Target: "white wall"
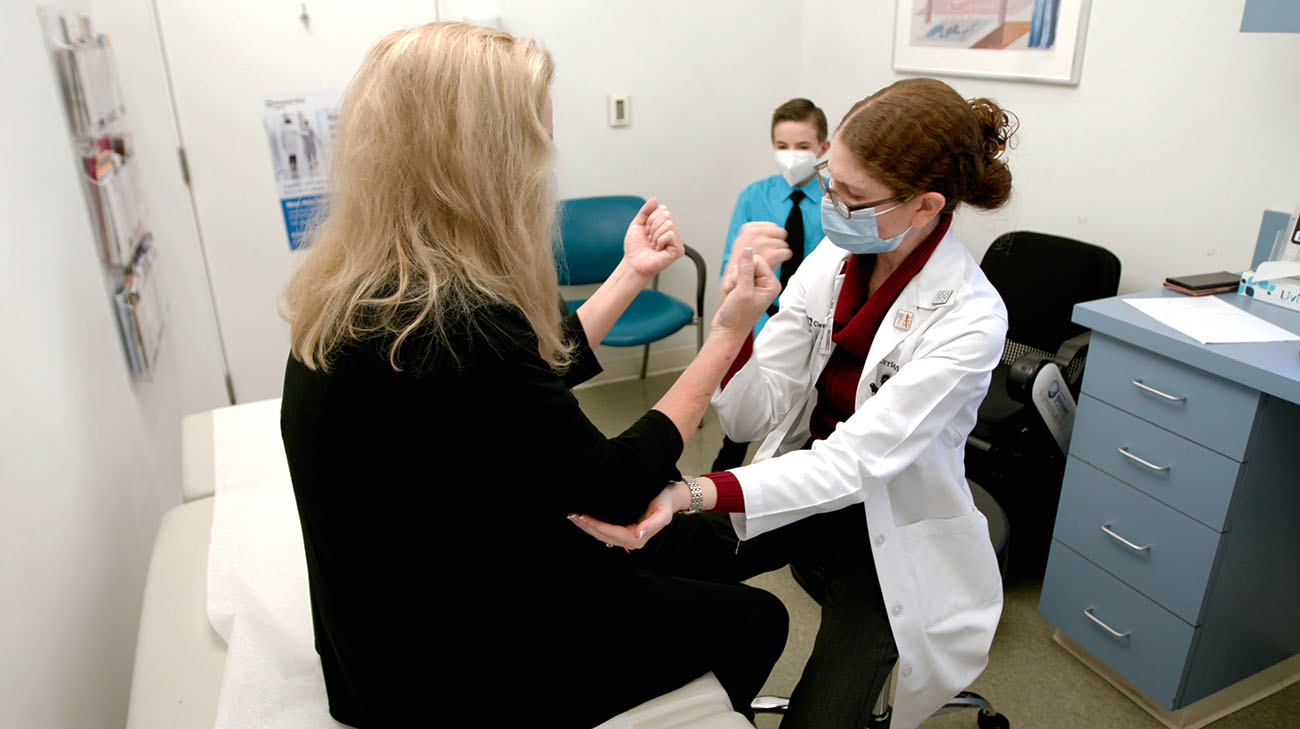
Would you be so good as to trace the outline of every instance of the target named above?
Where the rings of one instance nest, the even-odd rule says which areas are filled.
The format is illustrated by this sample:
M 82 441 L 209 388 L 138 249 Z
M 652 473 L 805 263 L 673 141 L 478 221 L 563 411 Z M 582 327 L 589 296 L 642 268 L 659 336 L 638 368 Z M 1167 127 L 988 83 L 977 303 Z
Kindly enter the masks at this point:
M 769 132 L 771 113 L 778 104 L 797 94 L 801 4 L 795 0 L 704 2 L 673 0 L 654 3 L 514 0 L 496 3 L 510 32 L 540 40 L 552 53 L 557 67 L 553 93 L 560 197 L 612 194 L 656 195 L 671 207 L 686 243 L 700 252 L 707 263 L 706 320 L 714 310 L 723 243 L 737 194 L 750 181 L 776 172 L 771 160 Z M 691 327 L 652 347 L 650 370 L 685 367 L 695 352 L 695 329 Z M 694 304 L 695 272 L 688 260 L 681 260 L 662 275 L 661 289 Z M 598 351 L 608 377 L 626 376 L 639 371 L 641 349 L 603 348 Z M 631 126 L 611 129 L 607 121 L 607 94 L 630 94 Z M 445 19 L 460 19 L 466 2 L 444 0 L 441 5 Z
M 1124 262 L 1124 291 L 1157 286 L 1166 274 L 1247 266 L 1262 209 L 1291 209 L 1300 187 L 1290 175 L 1300 142 L 1289 128 L 1300 100 L 1284 91 L 1293 86 L 1300 35 L 1239 34 L 1241 2 L 1158 3 L 1093 4 L 1081 85 L 1075 87 L 957 78 L 946 79 L 965 96 L 992 95 L 1020 116 L 1023 127 L 1010 159 L 1016 176 L 1015 199 L 994 215 L 966 211 L 956 228 L 977 255 L 1002 231 L 1029 227 L 1097 242 L 1114 250 Z M 494 6 L 511 32 L 540 39 L 553 53 L 558 67 L 555 94 L 560 190 L 566 197 L 613 192 L 659 195 L 674 208 L 688 243 L 703 252 L 713 282 L 729 212 L 740 187 L 772 170 L 765 148 L 769 111 L 788 97 L 807 94 L 837 119 L 853 101 L 902 76 L 891 72 L 893 2 L 691 2 L 679 0 L 657 3 L 504 0 L 494 3 L 442 0 L 441 17 L 458 20 L 469 6 Z M 160 0 L 200 214 L 238 397 L 244 401 L 278 394 L 288 331 L 274 309 L 291 263 L 256 109 L 264 95 L 344 87 L 372 40 L 388 29 L 433 19 L 433 7 L 409 0 L 376 0 L 360 6 L 340 0 L 311 2 L 311 29 L 301 27 L 296 8 L 246 0 L 215 4 Z M 652 370 L 683 365 L 694 347 L 690 329 L 655 347 Z M 607 93 L 630 93 L 632 126 L 613 130 L 605 122 Z M 639 351 L 607 350 L 600 353 L 610 375 L 630 375 L 639 364 Z M 664 276 L 664 289 L 689 299 L 692 267 L 683 261 Z
M 703 252 L 714 280 L 732 204 L 740 186 L 771 169 L 766 143 L 770 110 L 797 90 L 800 7 L 798 0 L 655 3 L 511 0 L 495 3 L 509 31 L 540 40 L 553 53 L 557 68 L 554 97 L 561 195 L 571 196 L 617 193 L 658 195 L 673 207 L 689 244 Z M 235 0 L 219 4 L 160 0 L 159 7 L 173 73 L 200 219 L 212 265 L 216 295 L 239 400 L 259 399 L 280 393 L 288 331 L 275 310 L 291 262 L 260 121 L 261 100 L 269 95 L 344 88 L 372 42 L 388 30 L 434 19 L 432 3 L 404 0 L 377 0 L 360 5 L 340 0 L 310 2 L 311 29 L 300 24 L 296 4 L 270 7 L 258 0 Z M 654 367 L 683 366 L 694 351 L 694 331 L 689 329 L 657 347 Z M 632 126 L 612 130 L 605 119 L 607 93 L 630 93 Z M 694 273 L 685 261 L 665 274 L 661 288 L 691 301 Z M 625 375 L 639 367 L 639 349 L 602 352 L 609 373 Z M 443 18 L 460 20 L 468 3 L 446 0 L 439 5 Z
M 369 48 L 385 31 L 435 19 L 435 3 L 406 0 L 316 0 L 309 2 L 310 28 L 299 21 L 301 3 L 269 3 L 259 0 L 198 3 L 187 0 L 158 0 L 157 4 L 173 79 L 200 224 L 211 267 L 213 286 L 238 401 L 244 402 L 280 396 L 288 347 L 288 327 L 276 310 L 286 278 L 293 264 L 262 124 L 263 99 L 309 92 L 343 90 Z
M 204 311 L 203 278 L 195 276 L 194 234 L 166 213 L 150 219 L 173 306 L 154 381 L 140 384 L 130 379 L 100 267 L 57 92 L 57 84 L 40 35 L 34 2 L 15 2 L 0 29 L 0 91 L 8 101 L 0 112 L 0 138 L 6 139 L 5 172 L 0 178 L 0 289 L 7 297 L 0 314 L 6 344 L 0 362 L 0 515 L 0 715 L 0 726 L 69 729 L 120 726 L 124 720 L 143 580 L 159 515 L 179 500 L 178 425 L 182 414 L 223 404 L 224 392 L 210 311 Z M 174 144 L 164 125 L 136 113 L 140 159 L 151 178 Z M 123 62 L 123 89 L 129 109 L 144 111 L 155 79 L 147 67 Z M 150 186 L 144 193 L 155 210 L 175 203 Z M 71 2 L 72 9 L 91 10 L 89 2 Z
M 1122 292 L 1158 287 L 1166 276 L 1220 269 L 1239 270 L 1249 265 L 1263 209 L 1291 210 L 1300 194 L 1300 126 L 1300 34 L 1241 34 L 1242 0 L 1159 0 L 1127 3 L 1093 1 L 1081 79 L 1078 87 L 945 77 L 963 97 L 989 96 L 1017 114 L 1022 124 L 1018 146 L 1009 156 L 1014 178 L 1014 200 L 999 213 L 958 212 L 955 229 L 978 257 L 999 233 L 1025 228 L 1060 234 L 1103 245 L 1123 260 Z M 801 88 L 839 119 L 851 103 L 904 76 L 891 71 L 894 2 L 805 2 Z

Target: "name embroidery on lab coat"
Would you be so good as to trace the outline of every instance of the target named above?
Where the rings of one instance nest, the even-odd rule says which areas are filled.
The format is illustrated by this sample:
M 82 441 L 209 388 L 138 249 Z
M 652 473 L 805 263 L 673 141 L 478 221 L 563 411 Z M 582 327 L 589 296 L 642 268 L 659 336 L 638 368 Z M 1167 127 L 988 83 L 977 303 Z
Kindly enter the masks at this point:
M 868 383 L 870 390 L 873 395 L 877 393 L 882 386 L 891 378 L 892 374 L 897 373 L 900 368 L 896 362 L 886 359 L 881 362 L 881 367 L 890 371 L 881 373 L 878 382 L 872 382 Z
M 907 309 L 901 309 L 897 311 L 893 324 L 894 327 L 903 330 L 909 330 L 915 317 L 915 312 Z
M 871 394 L 874 395 L 882 389 L 880 388 L 885 386 L 885 382 L 889 382 L 889 378 L 893 377 L 894 373 L 898 372 L 898 365 L 889 360 L 885 360 L 880 363 L 885 368 L 893 370 L 893 372 L 886 372 L 880 373 L 880 378 L 878 382 L 868 382 L 866 386 L 871 387 Z

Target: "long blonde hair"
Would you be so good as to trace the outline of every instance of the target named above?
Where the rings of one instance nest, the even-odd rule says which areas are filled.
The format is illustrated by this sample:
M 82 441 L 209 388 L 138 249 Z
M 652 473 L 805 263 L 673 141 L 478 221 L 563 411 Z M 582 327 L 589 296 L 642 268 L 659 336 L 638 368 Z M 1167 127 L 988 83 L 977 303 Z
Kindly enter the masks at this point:
M 488 28 L 454 23 L 433 23 L 389 34 L 370 51 L 344 97 L 332 163 L 328 213 L 313 232 L 310 252 L 290 280 L 285 295 L 285 317 L 290 323 L 293 355 L 310 368 L 328 369 L 330 353 L 342 343 L 372 336 L 387 337 L 390 365 L 399 370 L 399 348 L 414 333 L 428 326 L 435 343 L 447 344 L 448 327 L 488 303 L 510 303 L 522 311 L 539 338 L 539 353 L 552 367 L 563 368 L 572 349 L 562 339 L 557 311 L 558 289 L 552 254 L 555 208 L 551 177 L 553 146 L 541 119 L 554 69 L 549 54 L 533 42 Z

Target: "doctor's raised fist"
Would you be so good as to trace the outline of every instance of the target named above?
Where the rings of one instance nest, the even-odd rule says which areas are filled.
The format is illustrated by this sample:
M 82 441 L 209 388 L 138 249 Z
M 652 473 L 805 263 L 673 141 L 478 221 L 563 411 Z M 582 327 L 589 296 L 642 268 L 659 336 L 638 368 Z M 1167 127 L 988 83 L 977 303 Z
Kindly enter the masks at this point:
M 733 244 L 722 283 L 723 294 L 729 293 L 735 284 L 735 274 L 740 252 L 746 248 L 752 248 L 756 257 L 762 259 L 770 270 L 774 270 L 783 262 L 790 259 L 793 254 L 786 241 L 787 231 L 780 225 L 767 221 L 754 221 L 743 224 Z

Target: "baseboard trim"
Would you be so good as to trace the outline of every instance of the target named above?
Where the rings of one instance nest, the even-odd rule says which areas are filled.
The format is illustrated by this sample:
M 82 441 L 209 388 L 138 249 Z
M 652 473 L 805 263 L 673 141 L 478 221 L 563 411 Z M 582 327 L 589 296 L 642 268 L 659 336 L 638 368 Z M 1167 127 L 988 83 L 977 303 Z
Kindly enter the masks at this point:
M 640 347 L 615 349 L 602 346 L 597 353 L 604 372 L 574 389 L 585 388 L 640 378 L 642 351 Z M 696 349 L 692 346 L 658 350 L 652 344 L 647 369 L 647 377 L 671 372 L 678 372 L 686 368 L 695 357 Z M 623 356 L 610 356 L 611 350 L 616 353 Z M 623 355 L 630 352 L 631 356 Z
M 1300 681 L 1300 655 L 1295 656 L 1178 710 L 1171 711 L 1155 701 L 1059 630 L 1055 630 L 1052 637 L 1056 643 L 1099 675 L 1162 724 L 1170 729 L 1200 729 L 1217 720 Z

